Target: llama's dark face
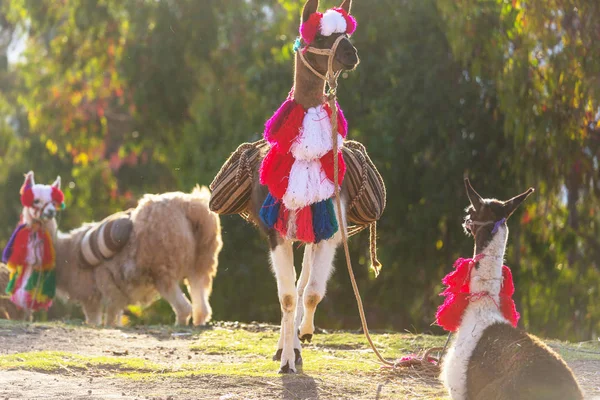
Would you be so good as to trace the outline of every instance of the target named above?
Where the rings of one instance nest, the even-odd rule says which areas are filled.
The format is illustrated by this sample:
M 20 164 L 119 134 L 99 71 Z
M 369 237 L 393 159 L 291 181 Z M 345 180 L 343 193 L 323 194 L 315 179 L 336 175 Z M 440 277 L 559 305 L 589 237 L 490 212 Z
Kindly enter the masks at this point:
M 519 206 L 534 190 L 533 188 L 528 189 L 527 191 L 506 201 L 502 201 L 495 199 L 483 199 L 472 187 L 468 179 L 465 179 L 465 184 L 468 196 L 471 204 L 466 210 L 467 214 L 464 221 L 463 226 L 466 232 L 474 236 L 477 249 L 482 249 L 486 247 L 498 231 L 500 227 L 506 228 L 506 221 L 514 212 Z
M 341 70 L 354 70 L 359 63 L 359 60 L 357 50 L 352 44 L 346 34 L 339 33 L 335 33 L 329 36 L 317 35 L 312 45 L 313 47 L 321 49 L 331 49 L 338 37 L 343 35 L 346 36 L 339 44 L 334 56 L 333 68 L 334 72 Z M 312 61 L 318 70 L 325 72 L 328 68 L 327 61 L 327 57 L 320 56 L 308 53 L 312 56 L 311 63 Z
M 356 26 L 356 21 L 352 19 L 354 21 L 352 27 L 349 27 L 349 20 L 346 19 L 350 13 L 352 0 L 344 0 L 338 9 L 329 10 L 322 15 L 320 20 L 315 25 L 316 34 L 310 44 L 312 48 L 327 50 L 332 49 L 334 45 L 340 36 L 344 37 L 339 43 L 335 52 L 332 66 L 335 73 L 341 70 L 352 70 L 359 64 L 359 60 L 357 50 L 350 41 L 348 34 L 351 34 Z M 309 52 L 304 55 L 314 67 L 324 75 L 328 70 L 328 56 L 318 55 Z M 315 17 L 313 14 L 317 13 L 319 2 L 318 0 L 308 0 L 304 6 L 301 23 L 301 25 Z M 336 11 L 342 10 L 345 14 Z

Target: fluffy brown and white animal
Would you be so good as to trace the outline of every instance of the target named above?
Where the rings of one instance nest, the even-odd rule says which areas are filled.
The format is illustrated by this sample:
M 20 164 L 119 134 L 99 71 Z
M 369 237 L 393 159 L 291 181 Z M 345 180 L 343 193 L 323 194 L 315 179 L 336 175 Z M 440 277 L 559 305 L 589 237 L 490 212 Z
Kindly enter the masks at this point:
M 187 324 L 191 316 L 195 325 L 202 325 L 210 319 L 212 311 L 209 302 L 213 279 L 217 270 L 218 256 L 222 246 L 219 216 L 208 209 L 210 194 L 206 187 L 197 187 L 190 193 L 175 192 L 158 195 L 145 195 L 131 214 L 133 228 L 128 241 L 124 248 L 111 258 L 91 267 L 85 263 L 81 254 L 81 244 L 84 234 L 96 224 L 87 224 L 66 234 L 59 232 L 55 243 L 57 283 L 59 294 L 81 304 L 88 324 L 98 325 L 103 322 L 109 325 L 118 325 L 123 310 L 127 305 L 137 303 L 146 304 L 156 299 L 157 293 L 168 301 L 176 314 L 176 324 Z M 180 283 L 186 279 L 192 303 L 188 300 L 180 288 Z
M 471 205 L 467 210 L 464 227 L 475 239 L 474 260 L 467 275 L 469 292 L 466 305 L 459 321 L 456 337 L 444 360 L 441 378 L 453 399 L 484 400 L 559 400 L 583 399 L 582 393 L 571 371 L 561 358 L 537 338 L 513 327 L 507 316 L 513 314 L 503 306 L 503 286 L 509 283 L 503 273 L 503 263 L 508 235 L 506 221 L 523 201 L 533 192 L 532 187 L 524 193 L 506 201 L 482 198 L 472 187 L 467 178 L 465 184 Z
M 345 221 L 338 222 L 333 209 L 333 159 L 339 154 L 333 151 L 331 116 L 332 111 L 324 100 L 325 77 L 355 68 L 359 61 L 356 50 L 348 38 L 356 26 L 356 21 L 350 16 L 351 0 L 344 0 L 339 8 L 331 9 L 322 14 L 318 12 L 319 0 L 308 0 L 303 9 L 300 32 L 302 37 L 297 42 L 296 55 L 294 88 L 290 96 L 266 125 L 265 136 L 271 147 L 261 166 L 260 181 L 253 187 L 251 217 L 269 237 L 272 266 L 276 277 L 282 314 L 281 333 L 274 360 L 280 360 L 280 373 L 294 373 L 302 361 L 300 340 L 311 340 L 314 330 L 314 312 L 325 294 L 327 281 L 332 272 L 334 255 L 342 237 L 337 227 L 346 227 Z M 292 245 L 293 241 L 306 242 L 301 273 L 297 286 Z M 338 115 L 338 134 L 345 136 L 347 129 L 341 111 Z

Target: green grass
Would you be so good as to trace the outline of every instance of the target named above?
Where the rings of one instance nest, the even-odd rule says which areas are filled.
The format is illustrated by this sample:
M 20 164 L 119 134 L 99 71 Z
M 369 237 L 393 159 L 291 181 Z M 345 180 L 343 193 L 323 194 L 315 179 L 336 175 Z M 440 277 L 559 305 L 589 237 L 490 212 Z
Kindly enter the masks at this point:
M 18 369 L 48 372 L 57 372 L 63 370 L 82 370 L 101 369 L 114 372 L 127 371 L 141 371 L 146 372 L 163 370 L 160 365 L 137 358 L 129 358 L 105 356 L 94 357 L 79 355 L 71 352 L 55 351 L 34 351 L 36 352 L 19 353 L 0 356 L 0 369 Z
M 59 374 L 81 371 L 86 375 L 120 378 L 129 381 L 161 382 L 203 376 L 219 377 L 235 386 L 237 381 L 250 385 L 272 385 L 282 379 L 303 388 L 315 378 L 319 390 L 323 390 L 334 398 L 341 393 L 361 398 L 377 390 L 382 385 L 386 385 L 387 394 L 381 398 L 414 398 L 414 396 L 431 399 L 444 399 L 444 390 L 434 377 L 424 378 L 417 374 L 382 370 L 363 334 L 340 332 L 314 335 L 312 344 L 304 344 L 302 352 L 304 366 L 296 376 L 283 378 L 277 374 L 279 365 L 271 359 L 276 349 L 279 332 L 271 327 L 257 331 L 256 325 L 238 327 L 223 323 L 208 329 L 178 328 L 157 326 L 131 329 L 121 329 L 123 333 L 135 335 L 137 340 L 145 340 L 150 361 L 130 355 L 120 356 L 99 356 L 78 354 L 70 351 L 34 351 L 0 355 L 0 370 L 28 370 Z M 381 333 L 371 334 L 375 344 L 385 358 L 392 360 L 433 347 L 443 346 L 447 336 L 418 335 L 405 333 Z M 30 331 L 59 330 L 60 334 L 95 337 L 104 333 L 101 329 L 54 323 L 30 324 L 0 321 L 0 334 L 18 335 Z M 600 361 L 600 342 L 588 342 L 576 344 L 557 341 L 546 341 L 549 345 L 563 356 L 567 361 L 594 360 Z M 164 358 L 164 354 L 157 350 L 165 340 L 178 340 L 176 358 Z M 186 351 L 190 357 L 186 360 Z

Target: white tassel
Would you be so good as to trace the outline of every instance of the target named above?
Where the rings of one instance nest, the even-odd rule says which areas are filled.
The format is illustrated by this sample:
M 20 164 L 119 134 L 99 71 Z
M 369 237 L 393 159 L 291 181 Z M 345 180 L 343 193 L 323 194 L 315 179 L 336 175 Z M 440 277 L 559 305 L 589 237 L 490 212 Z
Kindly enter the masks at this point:
M 310 161 L 300 160 L 296 160 L 291 169 L 288 187 L 283 198 L 283 205 L 290 210 L 295 210 L 329 198 L 333 196 L 334 190 L 333 183 L 327 178 L 319 160 Z
M 333 148 L 331 133 L 331 122 L 326 110 L 321 106 L 308 109 L 303 121 L 303 124 L 298 137 L 292 145 L 290 149 L 295 159 L 309 161 L 319 159 Z M 342 147 L 343 138 L 338 133 L 338 149 Z
M 345 33 L 347 28 L 346 21 L 342 14 L 336 11 L 330 9 L 325 12 L 321 20 L 320 31 L 323 36 L 329 36 L 334 33 Z

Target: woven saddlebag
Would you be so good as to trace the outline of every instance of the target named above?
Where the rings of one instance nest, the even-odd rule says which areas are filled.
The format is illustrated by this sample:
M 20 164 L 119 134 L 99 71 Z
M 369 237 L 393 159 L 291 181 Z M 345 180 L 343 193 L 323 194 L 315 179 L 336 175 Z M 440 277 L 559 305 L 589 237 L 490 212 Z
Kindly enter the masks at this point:
M 348 221 L 355 225 L 348 227 L 350 234 L 355 234 L 380 218 L 384 210 L 386 202 L 386 191 L 384 183 L 378 171 L 368 155 L 364 146 L 359 142 L 347 140 L 344 144 L 343 151 L 344 159 L 347 166 L 345 180 L 349 194 L 348 213 Z M 263 140 L 241 144 L 225 163 L 210 185 L 212 193 L 209 205 L 211 210 L 219 214 L 240 214 L 247 217 L 247 209 L 251 194 L 254 172 L 258 170 L 260 163 L 269 149 L 269 144 Z

